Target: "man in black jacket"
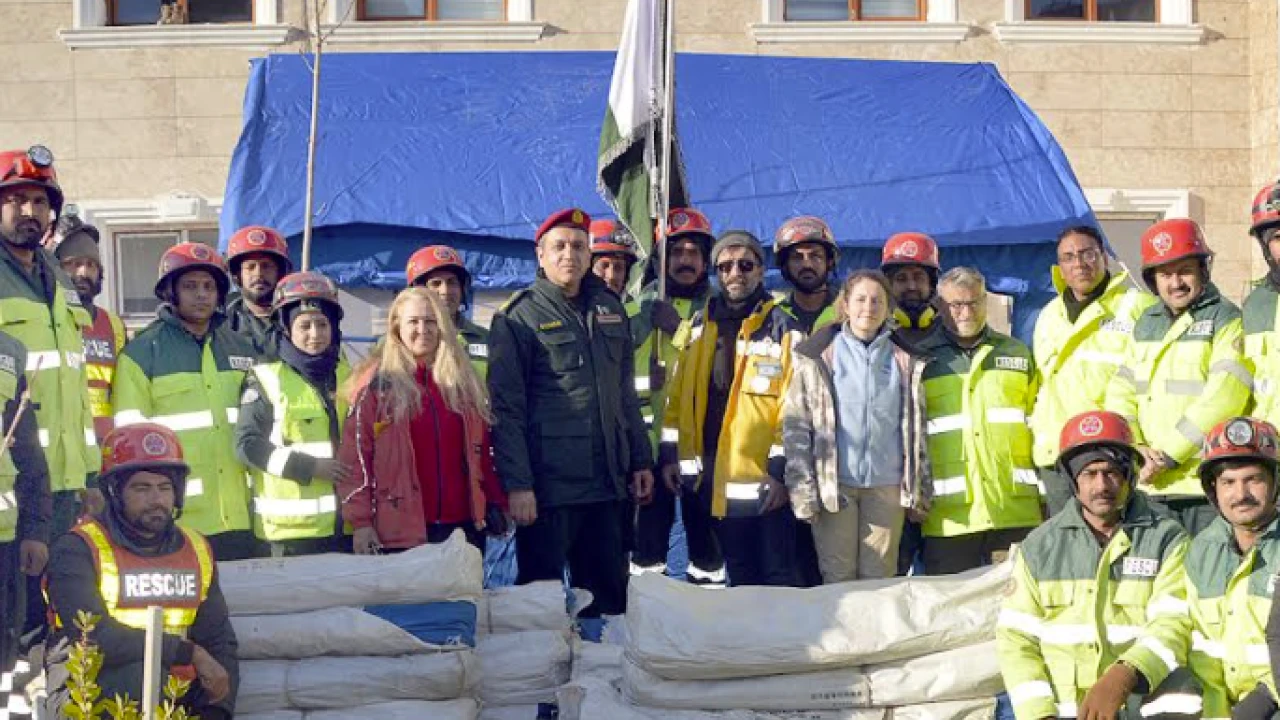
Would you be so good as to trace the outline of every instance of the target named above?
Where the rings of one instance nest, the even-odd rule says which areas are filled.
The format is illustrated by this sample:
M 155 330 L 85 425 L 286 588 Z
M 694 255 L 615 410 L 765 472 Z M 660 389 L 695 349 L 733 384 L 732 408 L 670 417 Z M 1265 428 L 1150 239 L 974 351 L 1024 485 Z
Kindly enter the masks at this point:
M 98 618 L 89 638 L 104 656 L 97 682 L 104 700 L 121 694 L 141 703 L 147 606 L 161 606 L 165 612 L 161 664 L 169 674 L 193 680 L 181 704 L 201 720 L 224 720 L 233 717 L 238 678 L 237 643 L 218 582 L 214 558 L 206 540 L 196 532 L 176 527 L 174 520 L 180 514 L 188 469 L 176 435 L 162 425 L 141 423 L 114 429 L 104 441 L 104 460 L 99 482 L 108 508 L 99 516 L 86 520 L 55 542 L 47 582 L 54 629 L 48 652 L 49 710 L 52 718 L 67 701 L 66 644 L 80 639 L 76 619 L 83 612 Z
M 589 216 L 572 208 L 550 216 L 537 231 L 538 278 L 532 286 L 517 293 L 491 321 L 489 385 L 495 421 L 493 436 L 495 468 L 509 496 L 511 513 L 517 524 L 518 584 L 562 578 L 566 562 L 575 585 L 591 591 L 596 601 L 582 613 L 586 617 L 624 613 L 627 573 L 621 508 L 630 487 L 637 504 L 649 502 L 653 487 L 651 451 L 634 386 L 634 352 L 626 314 L 618 298 L 590 271 Z

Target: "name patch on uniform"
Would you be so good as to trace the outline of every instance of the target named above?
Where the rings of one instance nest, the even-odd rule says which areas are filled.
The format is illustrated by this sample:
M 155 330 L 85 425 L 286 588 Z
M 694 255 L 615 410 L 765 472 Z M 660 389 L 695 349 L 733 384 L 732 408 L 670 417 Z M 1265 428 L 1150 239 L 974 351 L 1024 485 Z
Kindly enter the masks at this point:
M 145 601 L 169 601 L 198 600 L 199 586 L 197 574 L 193 572 L 172 570 L 160 570 L 145 572 L 130 572 L 122 576 L 123 601 L 133 604 L 146 604 Z
M 0 370 L 16 375 L 16 360 L 13 356 L 0 354 Z
M 782 367 L 781 363 L 775 362 L 758 362 L 755 367 L 757 376 L 767 378 L 775 378 L 781 376 L 782 372 Z
M 613 313 L 603 312 L 596 315 L 597 322 L 601 324 L 618 324 L 622 322 L 622 318 L 620 315 Z
M 1127 321 L 1116 319 L 1110 319 L 1100 323 L 1099 328 L 1100 330 L 1120 333 L 1125 334 L 1132 334 L 1134 328 L 1134 324 Z
M 108 361 L 112 360 L 114 356 L 113 346 L 111 341 L 105 339 L 95 338 L 85 338 L 83 343 L 86 356 L 91 360 Z
M 999 369 L 1012 370 L 1024 372 L 1029 371 L 1029 362 L 1027 358 L 1011 357 L 995 357 L 995 366 Z
M 254 364 L 254 358 L 241 356 L 228 356 L 228 361 L 231 367 L 236 370 L 250 370 Z
M 559 329 L 563 327 L 563 322 L 558 320 L 541 323 L 537 328 L 541 331 L 547 331 Z
M 1155 577 L 1158 573 L 1160 563 L 1159 560 L 1154 559 L 1131 557 L 1125 557 L 1122 566 L 1122 574 L 1127 576 L 1148 577 Z
M 469 344 L 467 347 L 469 355 L 474 358 L 488 358 L 488 349 L 486 344 Z
M 1193 337 L 1204 337 L 1211 336 L 1214 331 L 1214 321 L 1210 319 L 1198 321 L 1192 324 L 1187 331 L 1187 335 Z

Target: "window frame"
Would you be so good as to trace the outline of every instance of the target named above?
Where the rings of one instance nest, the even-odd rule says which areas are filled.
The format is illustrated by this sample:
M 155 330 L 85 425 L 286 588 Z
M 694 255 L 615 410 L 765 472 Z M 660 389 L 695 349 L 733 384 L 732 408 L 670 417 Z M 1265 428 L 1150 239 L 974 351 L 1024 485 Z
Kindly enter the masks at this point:
M 1129 21 L 1121 20 L 1098 20 L 1097 15 L 1097 0 L 1079 0 L 1084 4 L 1085 17 L 1081 18 L 1063 17 L 1033 17 L 1031 10 L 1032 0 L 1023 0 L 1023 17 L 1026 22 L 1062 22 L 1118 24 L 1133 22 L 1140 23 L 1161 23 L 1161 0 L 1148 0 L 1153 4 L 1154 20 Z
M 355 0 L 355 19 L 359 22 L 452 22 L 447 20 L 441 21 L 438 16 L 440 0 L 424 0 L 424 13 L 422 17 L 412 16 L 390 17 L 369 17 L 367 13 L 367 0 Z M 508 6 L 509 0 L 502 0 L 502 6 L 499 20 L 468 20 L 463 22 L 504 23 L 508 22 L 509 10 Z
M 132 289 L 125 286 L 124 264 L 127 260 L 124 253 L 120 251 L 121 242 L 127 238 L 151 238 L 157 241 L 172 238 L 166 249 L 182 242 L 194 242 L 192 232 L 218 232 L 218 224 L 196 223 L 183 223 L 170 226 L 141 226 L 126 227 L 112 230 L 111 237 L 114 253 L 112 272 L 117 290 L 113 299 L 114 310 L 125 321 L 148 321 L 156 315 L 155 309 L 145 312 L 127 311 L 125 304 Z M 217 248 L 216 242 L 211 246 L 216 252 Z M 157 309 L 160 303 L 157 299 Z
M 105 0 L 105 15 L 107 27 L 121 27 L 132 28 L 153 26 L 155 23 L 133 24 L 122 25 L 117 22 L 117 11 L 120 0 Z M 196 23 L 197 27 L 208 25 L 219 27 L 234 26 L 245 26 L 258 24 L 258 17 L 257 3 L 252 0 L 242 0 L 248 3 L 250 11 L 250 19 L 246 21 L 239 21 L 220 23 Z M 175 0 L 176 4 L 189 11 L 190 0 Z M 187 26 L 192 25 L 187 22 Z
M 867 18 L 861 17 L 861 6 L 865 0 L 847 0 L 848 16 L 845 20 L 827 21 L 815 21 L 793 20 L 786 16 L 787 10 L 790 0 L 783 0 L 783 22 L 794 23 L 819 22 L 872 22 L 876 23 L 883 22 L 922 22 L 926 20 L 928 15 L 928 0 L 915 0 L 916 12 L 915 16 L 887 17 L 875 17 Z

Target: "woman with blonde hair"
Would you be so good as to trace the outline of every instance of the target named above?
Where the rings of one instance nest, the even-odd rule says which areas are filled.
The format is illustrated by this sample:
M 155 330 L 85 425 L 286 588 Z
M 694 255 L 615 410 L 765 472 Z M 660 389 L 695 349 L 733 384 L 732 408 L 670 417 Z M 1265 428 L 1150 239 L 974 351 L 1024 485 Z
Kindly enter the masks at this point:
M 463 529 L 469 541 L 483 552 L 486 532 L 494 535 L 506 533 L 506 497 L 494 473 L 490 449 L 490 413 L 486 389 L 456 338 L 458 332 L 448 312 L 431 292 L 418 286 L 401 291 L 391 306 L 386 337 L 357 368 L 346 391 L 353 411 L 344 428 L 340 460 L 352 470 L 339 486 L 343 517 L 354 528 L 354 549 L 357 554 L 402 550 L 426 543 L 444 542 L 454 530 Z

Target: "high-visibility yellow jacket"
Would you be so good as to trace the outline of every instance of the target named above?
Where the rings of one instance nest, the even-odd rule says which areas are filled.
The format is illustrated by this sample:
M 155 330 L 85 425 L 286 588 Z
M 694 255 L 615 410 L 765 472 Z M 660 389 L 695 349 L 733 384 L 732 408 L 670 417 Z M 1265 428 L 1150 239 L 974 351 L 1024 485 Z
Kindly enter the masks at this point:
M 655 387 L 651 375 L 655 329 L 650 318 L 652 303 L 657 297 L 656 287 L 651 285 L 625 305 L 630 322 L 635 351 L 634 380 L 636 392 L 641 404 L 642 417 L 648 428 L 655 452 L 661 435 L 662 421 L 661 412 L 665 405 L 667 386 Z M 709 287 L 702 294 L 692 298 L 671 297 L 667 299 L 684 321 L 688 321 L 705 307 L 710 291 Z M 678 355 L 672 334 L 662 334 L 659 358 L 665 369 L 669 384 Z
M 46 250 L 36 250 L 34 274 L 28 274 L 8 250 L 0 247 L 0 329 L 18 340 L 27 349 L 27 379 L 39 427 L 39 438 L 46 455 L 52 492 L 83 490 L 88 476 L 99 471 L 101 461 L 95 436 L 87 381 L 84 372 L 84 348 L 81 332 L 92 323 L 70 279 Z
M 1037 467 L 1053 467 L 1057 461 L 1059 434 L 1066 421 L 1077 414 L 1102 407 L 1111 378 L 1129 357 L 1133 344 L 1132 337 L 1137 318 L 1147 308 L 1157 302 L 1156 298 L 1132 286 L 1126 272 L 1112 277 L 1101 297 L 1085 308 L 1073 324 L 1070 320 L 1061 294 L 1042 310 L 1036 322 L 1032 347 L 1041 380 L 1031 423 L 1034 437 L 1034 460 Z M 1059 269 L 1054 266 L 1053 280 L 1060 293 L 1067 291 Z
M 13 457 L 15 452 L 21 452 L 28 448 L 28 444 L 22 444 L 22 434 L 15 432 L 15 446 L 0 454 L 0 543 L 8 543 L 16 539 L 19 517 L 18 495 L 20 490 L 17 486 L 18 470 Z M 9 403 L 18 399 L 21 383 L 19 374 L 25 372 L 26 352 L 17 341 L 0 333 L 0 413 Z M 0 421 L 0 438 L 11 430 Z M 32 498 L 23 497 L 23 503 L 30 502 Z
M 290 460 L 299 453 L 313 459 L 332 459 L 336 457 L 336 443 L 341 437 L 341 425 L 347 414 L 346 395 L 340 392 L 332 399 L 336 428 L 331 423 L 329 408 L 318 390 L 282 360 L 255 366 L 251 372 L 263 397 L 272 408 L 271 427 L 268 438 L 273 447 L 265 468 L 254 470 L 253 504 L 255 532 L 259 538 L 274 542 L 298 539 L 315 539 L 333 536 L 338 527 L 339 505 L 333 481 L 312 477 L 298 477 L 290 472 Z M 337 387 L 342 388 L 350 377 L 350 367 L 341 361 L 337 369 Z
M 1243 334 L 1240 309 L 1220 295 L 1216 287 L 1210 282 L 1201 297 L 1178 317 L 1172 317 L 1162 302 L 1149 306 L 1139 318 L 1134 331 L 1134 347 L 1129 361 L 1111 378 L 1104 407 L 1129 419 L 1138 443 L 1161 450 L 1178 463 L 1178 467 L 1158 473 L 1146 490 L 1157 495 L 1197 496 L 1203 494 L 1197 473 L 1200 451 L 1206 434 L 1215 424 L 1245 411 L 1253 379 L 1243 356 Z
M 1244 354 L 1253 371 L 1253 407 L 1249 415 L 1280 425 L 1280 295 L 1266 278 L 1256 284 L 1245 300 L 1243 307 Z
M 1243 555 L 1239 552 L 1230 526 L 1220 517 L 1192 540 L 1187 559 L 1187 594 L 1192 622 L 1190 668 L 1204 689 L 1204 719 L 1231 717 L 1231 707 L 1264 682 L 1275 698 L 1276 693 L 1265 632 L 1270 613 L 1277 568 L 1280 564 L 1280 520 L 1273 520 L 1252 549 Z
M 768 476 L 782 482 L 785 459 L 781 439 L 781 411 L 785 388 L 790 379 L 792 347 L 801 337 L 795 326 L 795 320 L 777 307 L 773 299 L 765 299 L 743 320 L 736 342 L 735 371 L 714 459 L 712 515 L 724 518 L 731 502 L 752 504 L 760 502 L 759 485 Z M 678 457 L 682 476 L 696 488 L 703 480 L 703 432 L 717 336 L 717 323 L 708 317 L 709 310 L 697 314 L 674 341 L 682 348 L 669 389 L 662 433 L 662 457 Z
M 1001 671 L 1017 720 L 1039 720 L 1046 717 L 1075 717 L 1079 701 L 1116 661 L 1123 661 L 1141 673 L 1153 691 L 1171 672 L 1186 663 L 1189 619 L 1185 592 L 1187 537 L 1178 523 L 1153 511 L 1142 494 L 1134 493 L 1120 526 L 1103 548 L 1083 518 L 1078 500 L 1071 500 L 1066 508 L 1026 538 L 1015 558 L 1012 593 L 1005 598 L 996 629 Z
M 922 529 L 926 537 L 966 535 L 987 530 L 1037 526 L 1041 520 L 1040 500 L 1043 491 L 1032 461 L 1032 436 L 1027 421 L 1036 397 L 1037 371 L 1029 347 L 988 327 L 975 348 L 967 352 L 943 331 L 922 349 L 932 357 L 924 371 L 929 452 L 933 470 L 933 503 Z
M 199 340 L 183 327 L 168 305 L 161 307 L 160 318 L 126 345 L 118 362 L 113 388 L 116 427 L 148 421 L 158 423 L 175 430 L 191 472 L 186 482 L 184 509 L 178 524 L 206 535 L 251 530 L 249 475 L 235 453 L 234 435 L 244 374 L 256 363 L 255 347 L 224 324 L 221 315 L 216 316 L 207 334 Z

